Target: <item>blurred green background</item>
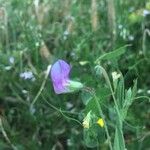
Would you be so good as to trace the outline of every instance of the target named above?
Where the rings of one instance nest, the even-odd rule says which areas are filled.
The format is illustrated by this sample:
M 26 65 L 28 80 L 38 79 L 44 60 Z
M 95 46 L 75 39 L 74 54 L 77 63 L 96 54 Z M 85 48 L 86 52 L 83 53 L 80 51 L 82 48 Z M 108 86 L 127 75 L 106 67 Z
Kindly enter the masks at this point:
M 77 119 L 82 123 L 82 112 L 85 107 L 82 101 L 82 96 L 80 92 L 71 94 L 61 95 L 56 95 L 53 90 L 52 84 L 49 77 L 44 88 L 33 108 L 29 107 L 39 90 L 43 81 L 47 67 L 58 59 L 63 59 L 72 65 L 71 77 L 82 82 L 87 86 L 95 89 L 99 96 L 106 100 L 102 102 L 108 108 L 106 111 L 109 117 L 114 116 L 111 114 L 111 107 L 109 101 L 109 96 L 107 88 L 103 88 L 104 80 L 95 72 L 96 60 L 106 53 L 111 52 L 119 48 L 124 49 L 124 54 L 113 57 L 101 59 L 100 63 L 107 71 L 110 76 L 113 71 L 121 71 L 124 76 L 126 88 L 132 86 L 134 79 L 138 79 L 138 96 L 143 95 L 149 97 L 150 95 L 150 7 L 150 0 L 136 0 L 132 1 L 128 0 L 57 0 L 0 0 L 0 115 L 4 129 L 11 142 L 19 150 L 64 150 L 93 149 L 87 148 L 83 139 L 83 127 L 74 121 L 67 118 L 60 113 L 49 106 L 47 102 L 51 103 L 58 108 L 71 112 L 69 116 Z M 135 101 L 129 110 L 124 129 L 124 134 L 128 150 L 146 150 L 150 149 L 150 101 L 141 98 Z M 0 150 L 8 150 L 12 147 L 0 131 Z M 107 149 L 105 143 L 101 143 L 101 149 Z

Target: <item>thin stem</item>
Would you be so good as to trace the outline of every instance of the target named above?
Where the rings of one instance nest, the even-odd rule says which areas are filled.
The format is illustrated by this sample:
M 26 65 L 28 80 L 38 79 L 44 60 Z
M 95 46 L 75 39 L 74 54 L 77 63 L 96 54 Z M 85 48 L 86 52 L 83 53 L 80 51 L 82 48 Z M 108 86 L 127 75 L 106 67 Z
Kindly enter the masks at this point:
M 102 71 L 106 81 L 109 86 L 109 87 L 111 91 L 114 102 L 118 116 L 120 121 L 118 122 L 121 124 L 122 124 L 122 120 L 120 116 L 120 112 L 119 109 L 116 98 L 115 97 L 115 96 L 111 83 L 107 74 L 107 73 L 104 68 L 100 66 L 100 67 Z
M 37 94 L 31 104 L 31 109 L 35 103 L 42 92 L 45 86 L 46 82 L 47 79 L 49 74 L 50 68 L 51 67 L 48 67 L 47 72 L 41 86 Z
M 70 120 L 74 121 L 81 125 L 82 127 L 82 123 L 76 119 L 68 116 L 64 114 L 61 110 L 61 108 L 59 111 L 62 115 L 63 116 L 67 119 Z
M 60 110 L 60 109 L 55 106 L 49 102 L 44 98 L 43 94 L 41 94 L 42 97 L 45 102 L 51 107 L 55 110 L 58 111 L 60 111 Z M 75 115 L 79 115 L 79 113 L 77 112 L 72 112 L 64 110 L 63 111 L 62 109 L 61 112 Z
M 108 84 L 111 91 L 114 102 L 115 105 L 117 109 L 117 112 L 119 112 L 119 109 L 116 98 L 115 99 L 115 95 L 113 89 L 111 85 L 111 83 L 107 74 L 104 68 L 100 66 L 101 69 L 103 73 L 105 79 L 107 83 Z
M 68 113 L 73 114 L 73 113 L 66 111 L 60 109 L 50 103 L 45 99 L 43 95 L 42 96 L 43 100 L 52 108 L 58 112 L 67 119 L 70 120 L 74 121 L 81 125 L 82 126 L 81 122 L 76 119 L 75 119 L 64 114 L 64 113 Z
M 107 125 L 104 118 L 105 118 L 101 108 L 101 106 L 95 93 L 93 92 L 90 93 L 94 96 L 94 97 L 97 107 L 99 111 L 99 113 L 102 118 L 104 122 L 104 126 L 106 134 L 108 141 L 110 150 L 113 150 L 111 142 L 111 140 L 107 126 Z
M 1 116 L 0 119 L 0 127 L 3 135 L 6 141 L 9 143 L 13 150 L 18 150 L 17 147 L 16 147 L 13 145 L 8 137 L 6 132 L 5 131 L 3 126 Z
M 146 96 L 138 96 L 140 97 L 135 97 L 134 100 L 143 98 L 149 100 L 150 103 L 150 97 Z
M 122 143 L 125 150 L 125 143 L 122 130 L 122 123 L 123 121 L 120 114 L 119 107 L 117 103 L 117 100 L 116 100 L 114 92 L 109 78 L 107 73 L 104 68 L 99 65 L 101 69 L 105 79 L 111 91 L 112 95 L 116 110 L 118 118 L 118 124 L 119 122 L 118 127 L 118 128 L 121 134 L 122 138 Z
M 146 40 L 147 36 L 146 35 L 150 36 L 150 30 L 149 29 L 145 29 L 143 34 L 142 47 L 143 53 L 146 58 L 146 45 L 145 47 L 146 43 Z
M 145 134 L 140 140 L 141 144 L 145 139 L 146 138 L 150 136 L 150 132 L 149 132 L 145 133 Z

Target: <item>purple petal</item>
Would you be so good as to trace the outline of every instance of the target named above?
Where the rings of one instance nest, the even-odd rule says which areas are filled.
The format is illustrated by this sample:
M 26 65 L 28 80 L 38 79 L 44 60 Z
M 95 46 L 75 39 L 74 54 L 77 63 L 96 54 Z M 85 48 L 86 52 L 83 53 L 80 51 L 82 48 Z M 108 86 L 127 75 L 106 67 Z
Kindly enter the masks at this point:
M 53 84 L 55 92 L 58 94 L 62 93 L 67 92 L 67 89 L 65 85 L 66 85 L 68 80 L 69 80 L 69 75 L 71 68 L 69 64 L 68 64 L 63 60 L 59 60 L 53 64 L 51 70 L 50 75 L 51 73 L 51 77 Z
M 69 92 L 69 90 L 66 85 L 68 84 L 62 83 L 53 83 L 54 90 L 56 94 L 67 93 Z M 67 82 L 66 81 L 66 83 L 67 83 Z

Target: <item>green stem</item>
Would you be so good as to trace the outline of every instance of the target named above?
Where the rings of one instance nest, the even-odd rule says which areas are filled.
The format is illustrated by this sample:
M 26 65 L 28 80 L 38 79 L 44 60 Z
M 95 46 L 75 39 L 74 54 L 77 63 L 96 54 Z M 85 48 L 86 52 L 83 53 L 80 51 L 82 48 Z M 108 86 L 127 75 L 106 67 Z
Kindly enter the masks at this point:
M 46 82 L 47 79 L 49 74 L 50 68 L 48 67 L 45 77 L 39 90 L 37 94 L 33 100 L 30 106 L 32 108 L 35 103 L 42 92 L 45 86 Z
M 150 97 L 146 96 L 138 96 L 140 97 L 136 97 L 132 100 L 140 99 L 143 98 L 149 100 L 150 103 Z
M 100 116 L 101 116 L 104 122 L 104 126 L 106 134 L 108 141 L 110 150 L 113 150 L 111 142 L 111 140 L 108 130 L 107 125 L 104 118 L 105 118 L 103 113 L 99 102 L 97 97 L 95 93 L 92 93 L 93 95 L 98 108 Z
M 66 111 L 60 109 L 55 106 L 47 101 L 44 97 L 42 94 L 42 96 L 43 100 L 52 108 L 58 112 L 64 117 L 69 120 L 75 121 L 76 122 L 82 126 L 81 122 L 74 118 L 68 116 L 63 113 L 76 114 L 74 113 L 73 113 Z
M 120 142 L 124 145 L 123 146 L 125 150 L 125 143 L 122 130 L 123 126 L 123 121 L 121 117 L 119 109 L 116 98 L 115 99 L 115 95 L 110 81 L 107 73 L 104 68 L 99 65 L 101 70 L 102 70 L 102 72 L 107 83 L 111 91 L 112 95 L 116 110 L 118 118 L 117 116 L 118 128 L 119 132 L 120 131 L 122 137 L 123 138 L 119 140 L 123 140 Z
M 142 45 L 143 55 L 144 53 L 145 58 L 147 58 L 146 53 L 146 41 L 147 35 L 150 36 L 150 30 L 149 29 L 145 29 L 143 34 Z
M 13 150 L 18 150 L 16 146 L 13 145 L 8 137 L 6 132 L 5 131 L 3 126 L 1 116 L 0 118 L 0 125 L 1 131 L 6 141 L 9 143 Z

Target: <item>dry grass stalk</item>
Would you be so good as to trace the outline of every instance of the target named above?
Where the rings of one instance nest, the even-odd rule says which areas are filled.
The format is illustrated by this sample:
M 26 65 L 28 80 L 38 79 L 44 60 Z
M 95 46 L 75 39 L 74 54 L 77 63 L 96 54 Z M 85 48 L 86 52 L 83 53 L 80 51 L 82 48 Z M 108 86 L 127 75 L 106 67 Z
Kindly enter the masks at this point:
M 67 26 L 67 30 L 70 35 L 73 31 L 74 27 L 74 19 L 73 18 L 69 18 L 68 25 Z
M 0 20 L 4 20 L 5 18 L 5 11 L 3 7 L 1 7 L 0 10 Z
M 47 14 L 50 8 L 49 5 L 44 4 L 46 3 L 39 3 L 39 0 L 34 0 L 35 12 L 39 25 L 40 24 L 41 26 L 44 20 L 45 15 Z
M 40 25 L 42 26 L 45 16 L 48 12 L 50 8 L 50 6 L 45 4 L 46 3 L 40 3 L 39 0 L 34 0 L 35 12 L 35 14 L 37 18 L 37 20 L 39 24 Z M 43 41 L 41 45 L 39 50 L 40 52 L 40 54 L 42 58 L 48 60 L 48 62 L 51 55 L 50 51 L 49 50 L 44 41 Z
M 69 0 L 65 0 L 64 3 L 64 9 L 63 7 L 64 11 L 63 9 L 64 13 L 63 11 L 64 16 L 67 16 L 65 17 L 69 16 L 70 12 L 71 1 Z
M 97 7 L 97 1 L 96 0 L 92 0 L 91 7 L 91 18 L 92 30 L 95 31 L 97 30 L 98 26 L 98 20 Z
M 109 29 L 111 34 L 112 40 L 112 44 L 115 42 L 116 38 L 116 20 L 115 9 L 114 0 L 107 0 L 108 17 Z
M 41 57 L 47 60 L 49 60 L 51 56 L 51 54 L 48 48 L 44 42 L 42 42 L 40 49 L 40 53 Z
M 64 5 L 64 18 L 68 19 L 67 20 L 67 27 L 66 32 L 67 30 L 68 34 L 71 34 L 73 32 L 74 24 L 74 19 L 71 15 L 70 17 L 71 3 L 71 1 L 69 0 L 65 0 Z

